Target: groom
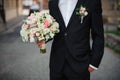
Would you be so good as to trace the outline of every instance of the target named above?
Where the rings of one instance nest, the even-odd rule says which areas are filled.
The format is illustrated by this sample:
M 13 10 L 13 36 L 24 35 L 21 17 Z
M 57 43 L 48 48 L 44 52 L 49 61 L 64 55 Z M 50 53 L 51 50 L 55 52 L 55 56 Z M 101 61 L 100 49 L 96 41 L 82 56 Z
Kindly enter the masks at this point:
M 52 48 L 50 58 L 50 80 L 90 80 L 90 72 L 97 69 L 98 68 L 102 58 L 104 49 L 104 41 L 103 26 L 102 17 L 101 0 L 50 0 L 49 3 L 50 14 L 54 17 L 59 24 L 60 26 L 60 33 L 55 36 L 54 39 L 52 46 Z M 88 15 L 84 17 L 82 23 L 81 22 L 81 16 L 76 14 L 77 13 L 77 9 L 81 7 L 81 5 L 87 9 Z M 92 48 L 90 48 L 90 34 L 91 32 L 93 42 L 92 44 Z M 40 43 L 38 43 L 38 46 L 40 46 Z

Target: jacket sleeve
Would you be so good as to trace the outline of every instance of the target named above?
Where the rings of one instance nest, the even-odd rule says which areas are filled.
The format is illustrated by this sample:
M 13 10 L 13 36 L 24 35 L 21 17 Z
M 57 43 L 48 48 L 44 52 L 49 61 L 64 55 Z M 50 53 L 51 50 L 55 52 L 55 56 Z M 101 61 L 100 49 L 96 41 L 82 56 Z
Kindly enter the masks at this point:
M 49 10 L 50 14 L 50 15 L 54 17 L 54 13 L 53 15 L 54 11 L 53 8 L 55 8 L 51 6 L 53 6 L 52 2 L 53 4 L 53 0 L 49 0 L 48 5 Z
M 98 68 L 100 63 L 103 56 L 104 50 L 104 33 L 103 26 L 102 15 L 101 0 L 95 0 L 95 2 L 91 16 L 91 32 L 93 43 L 92 42 L 91 56 L 91 60 L 90 64 Z

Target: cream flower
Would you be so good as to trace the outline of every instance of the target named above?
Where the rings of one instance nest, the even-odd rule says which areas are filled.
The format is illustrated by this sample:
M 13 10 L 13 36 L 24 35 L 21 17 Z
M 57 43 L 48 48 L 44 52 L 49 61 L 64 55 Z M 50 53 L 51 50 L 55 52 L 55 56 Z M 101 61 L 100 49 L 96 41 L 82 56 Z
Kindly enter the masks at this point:
M 34 38 L 30 38 L 30 42 L 32 43 L 36 41 L 35 40 Z

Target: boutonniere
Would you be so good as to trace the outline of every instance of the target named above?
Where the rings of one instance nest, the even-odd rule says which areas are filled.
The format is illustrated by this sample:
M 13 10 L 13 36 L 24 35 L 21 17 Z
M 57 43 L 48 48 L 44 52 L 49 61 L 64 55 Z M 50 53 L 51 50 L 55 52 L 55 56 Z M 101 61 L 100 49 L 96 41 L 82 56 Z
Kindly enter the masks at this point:
M 83 21 L 84 17 L 88 15 L 88 13 L 86 9 L 86 8 L 81 5 L 79 9 L 78 7 L 77 10 L 76 14 L 80 16 L 81 20 L 81 23 L 83 23 Z

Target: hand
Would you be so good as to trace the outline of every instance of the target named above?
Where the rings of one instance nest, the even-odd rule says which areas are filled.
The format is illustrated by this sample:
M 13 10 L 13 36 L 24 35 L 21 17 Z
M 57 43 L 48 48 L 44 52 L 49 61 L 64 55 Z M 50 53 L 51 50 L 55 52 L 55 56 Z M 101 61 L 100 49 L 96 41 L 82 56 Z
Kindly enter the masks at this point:
M 44 42 L 42 39 L 41 41 L 37 41 L 37 44 L 39 48 L 42 48 L 42 46 Z
M 89 66 L 88 69 L 88 70 L 90 73 L 94 71 L 94 69 L 93 68 Z

